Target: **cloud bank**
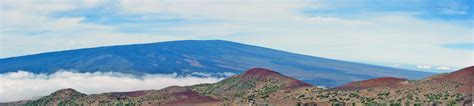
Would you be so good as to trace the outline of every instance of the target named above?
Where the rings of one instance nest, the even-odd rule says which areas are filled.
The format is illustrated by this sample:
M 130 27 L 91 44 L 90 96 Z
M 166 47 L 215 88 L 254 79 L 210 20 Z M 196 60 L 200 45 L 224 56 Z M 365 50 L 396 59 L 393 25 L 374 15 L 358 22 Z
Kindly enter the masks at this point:
M 51 74 L 36 74 L 25 71 L 20 71 L 0 74 L 0 102 L 6 102 L 22 100 L 36 99 L 50 94 L 57 90 L 65 88 L 72 88 L 77 90 L 80 92 L 88 94 L 93 94 L 107 92 L 132 91 L 137 90 L 159 89 L 174 85 L 184 86 L 202 83 L 213 83 L 222 80 L 222 78 L 212 77 L 179 76 L 176 74 L 148 74 L 140 77 L 128 74 L 113 72 L 104 72 L 80 73 L 66 70 L 62 70 Z

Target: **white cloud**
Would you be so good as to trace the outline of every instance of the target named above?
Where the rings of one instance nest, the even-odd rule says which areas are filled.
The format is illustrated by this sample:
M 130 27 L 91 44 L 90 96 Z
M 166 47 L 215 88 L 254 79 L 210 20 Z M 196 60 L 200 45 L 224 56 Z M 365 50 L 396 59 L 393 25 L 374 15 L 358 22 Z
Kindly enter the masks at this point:
M 432 67 L 433 66 L 425 65 L 418 65 L 417 68 L 424 69 L 431 69 Z
M 208 78 L 192 77 L 193 76 L 182 77 L 178 77 L 177 74 L 150 74 L 139 77 L 132 75 L 113 72 L 80 73 L 64 70 L 48 75 L 44 74 L 35 74 L 24 71 L 13 72 L 0 74 L 0 102 L 5 102 L 22 100 L 33 99 L 48 95 L 57 90 L 65 88 L 72 88 L 87 94 L 92 94 L 108 92 L 130 91 L 139 90 L 159 89 L 174 85 L 184 86 L 202 83 L 215 83 L 223 78 L 206 77 Z
M 402 65 L 398 64 L 395 64 L 390 66 L 394 67 L 400 67 Z
M 200 72 L 192 72 L 191 75 L 198 76 L 207 77 L 218 76 L 229 77 L 237 74 L 230 72 L 218 72 L 214 73 Z
M 120 5 L 124 12 L 138 14 L 151 14 L 155 13 L 164 14 L 171 14 L 176 15 L 180 17 L 187 18 L 209 18 L 221 20 L 221 19 L 226 20 L 253 21 L 266 21 L 283 18 L 291 17 L 296 13 L 295 9 L 300 9 L 307 5 L 311 5 L 309 0 L 300 0 L 296 2 L 289 0 L 281 0 L 273 1 L 270 3 L 267 1 L 243 0 L 230 0 L 226 1 L 214 0 L 205 0 L 187 1 L 165 0 L 161 1 L 147 0 L 143 0 L 139 1 L 135 0 L 121 0 Z
M 436 69 L 443 70 L 455 70 L 453 68 L 446 66 L 438 66 L 440 67 L 436 67 Z

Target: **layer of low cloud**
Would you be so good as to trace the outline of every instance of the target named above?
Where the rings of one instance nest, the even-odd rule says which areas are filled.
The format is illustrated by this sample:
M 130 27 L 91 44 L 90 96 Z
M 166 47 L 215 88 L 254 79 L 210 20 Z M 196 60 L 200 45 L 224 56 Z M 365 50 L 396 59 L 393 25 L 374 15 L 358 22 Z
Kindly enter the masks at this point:
M 220 76 L 229 77 L 235 75 L 235 73 L 227 72 L 217 73 L 213 73 L 199 72 L 193 72 L 190 74 L 194 76 L 205 77 Z
M 72 88 L 77 90 L 80 92 L 88 94 L 93 94 L 107 92 L 132 91 L 137 90 L 160 89 L 166 87 L 175 85 L 182 86 L 204 83 L 213 83 L 223 79 L 222 78 L 212 77 L 179 76 L 176 74 L 148 74 L 140 77 L 128 74 L 113 72 L 76 73 L 72 71 L 62 70 L 52 74 L 36 74 L 25 71 L 20 71 L 0 74 L 0 102 L 8 102 L 12 101 L 36 99 L 49 94 L 57 90 L 65 88 Z
M 443 66 L 438 66 L 440 67 L 436 67 L 436 69 L 443 70 L 456 70 L 452 68 L 453 67 Z
M 417 68 L 426 69 L 431 69 L 432 67 L 433 66 L 425 65 L 418 65 Z

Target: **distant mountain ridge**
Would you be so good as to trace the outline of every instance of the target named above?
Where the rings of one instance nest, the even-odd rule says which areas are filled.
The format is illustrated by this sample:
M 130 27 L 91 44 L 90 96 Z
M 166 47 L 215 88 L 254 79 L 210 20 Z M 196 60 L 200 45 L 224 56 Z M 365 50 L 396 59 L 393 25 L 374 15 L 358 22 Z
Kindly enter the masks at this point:
M 60 51 L 0 59 L 0 73 L 22 70 L 29 71 L 35 73 L 53 73 L 61 69 L 73 70 L 81 72 L 110 71 L 133 74 L 156 73 L 164 74 L 175 73 L 179 75 L 189 75 L 195 72 L 208 73 L 213 76 L 222 77 L 227 77 L 222 74 L 215 74 L 225 72 L 236 73 L 240 73 L 252 67 L 261 67 L 276 70 L 284 75 L 296 78 L 312 84 L 332 87 L 354 81 L 380 77 L 395 77 L 411 79 L 419 79 L 433 74 L 431 73 L 400 69 L 357 63 L 303 55 L 278 50 L 255 46 L 220 40 L 184 40 L 182 41 L 174 41 L 144 44 L 123 45 Z

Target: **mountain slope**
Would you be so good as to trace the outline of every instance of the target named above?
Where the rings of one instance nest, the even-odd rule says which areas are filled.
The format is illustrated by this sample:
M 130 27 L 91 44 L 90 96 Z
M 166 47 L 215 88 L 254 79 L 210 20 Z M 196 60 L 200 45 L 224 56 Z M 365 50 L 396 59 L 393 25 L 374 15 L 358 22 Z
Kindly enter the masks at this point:
M 192 86 L 193 89 L 202 94 L 215 96 L 232 100 L 236 99 L 249 98 L 264 98 L 269 97 L 269 94 L 273 93 L 279 90 L 290 90 L 299 88 L 304 87 L 311 87 L 312 85 L 303 82 L 280 74 L 271 70 L 266 69 L 262 68 L 254 68 L 247 71 L 243 74 L 230 77 L 214 84 L 204 84 Z
M 35 105 L 34 104 L 52 105 L 68 104 L 73 103 L 76 99 L 81 98 L 86 96 L 88 95 L 79 92 L 73 89 L 69 88 L 65 89 L 62 89 L 55 92 L 47 96 L 34 101 L 27 104 Z
M 76 91 L 73 89 L 65 89 L 59 90 L 49 95 L 36 100 L 21 102 L 14 102 L 2 104 L 0 102 L 0 105 L 23 105 L 34 106 L 43 105 L 52 106 L 59 105 L 57 106 L 68 105 L 74 105 L 72 106 L 80 105 L 90 105 L 94 106 L 109 105 L 122 105 L 131 106 L 135 105 L 146 106 L 167 105 L 178 104 L 196 104 L 220 102 L 221 100 L 211 97 L 202 95 L 186 87 L 173 86 L 165 88 L 158 90 L 146 90 L 126 92 L 114 92 L 98 94 L 86 95 Z
M 378 78 L 360 81 L 352 82 L 339 87 L 332 88 L 325 90 L 312 90 L 307 88 L 303 91 L 293 90 L 293 91 L 276 96 L 272 102 L 276 102 L 290 98 L 292 100 L 304 103 L 318 103 L 322 102 L 341 103 L 354 103 L 362 105 L 365 105 L 377 103 L 387 103 L 395 105 L 437 105 L 435 104 L 468 106 L 472 105 L 474 92 L 472 83 L 474 80 L 474 66 L 473 66 L 450 73 L 437 75 L 420 80 L 408 80 L 399 78 L 387 77 Z
M 353 82 L 343 85 L 345 86 L 337 87 L 330 90 L 359 90 L 376 87 L 384 87 L 393 86 L 397 84 L 401 83 L 408 80 L 406 79 L 397 78 L 391 77 L 381 77 L 383 78 L 378 78 L 366 80 Z
M 448 89 L 452 91 L 456 91 L 460 93 L 474 93 L 474 66 L 465 68 L 449 73 L 442 74 L 431 76 L 421 80 L 410 80 L 398 78 L 388 77 L 378 78 L 372 79 L 353 82 L 346 84 L 342 86 L 329 89 L 330 90 L 358 90 L 380 88 L 387 88 L 405 90 L 409 89 L 426 90 L 444 91 Z
M 420 80 L 409 80 L 397 78 L 379 78 L 360 81 L 349 83 L 343 86 L 329 89 L 317 94 L 318 93 L 306 94 L 315 97 L 323 95 L 332 95 L 327 97 L 337 98 L 332 101 L 349 102 L 360 102 L 364 103 L 371 102 L 376 102 L 381 103 L 392 102 L 405 103 L 403 102 L 426 103 L 458 103 L 471 105 L 474 93 L 474 65 L 451 73 L 436 75 Z M 327 93 L 328 92 L 335 92 L 335 94 Z M 333 95 L 340 95 L 338 96 L 331 96 Z
M 191 89 L 186 87 L 175 86 L 171 86 L 158 90 L 144 90 L 140 91 L 122 92 L 116 92 L 97 94 L 89 95 L 85 97 L 76 99 L 75 102 L 77 104 L 115 104 L 120 103 L 118 104 L 140 105 L 151 105 L 151 106 L 171 104 L 187 104 L 206 103 L 219 102 L 220 100 L 212 97 L 201 95 Z
M 459 88 L 456 89 L 460 92 L 469 93 L 474 93 L 474 66 L 471 66 L 451 73 L 437 76 L 428 78 L 426 80 L 431 82 L 434 83 L 455 82 L 461 84 Z
M 0 59 L 0 73 L 10 72 L 20 70 L 30 71 L 36 73 L 53 73 L 60 69 L 69 69 L 81 72 L 106 71 L 111 71 L 136 74 L 151 73 L 177 73 L 180 75 L 188 75 L 194 72 L 210 73 L 214 76 L 223 76 L 222 72 L 240 73 L 247 69 L 254 67 L 261 67 L 276 70 L 280 73 L 317 85 L 332 86 L 336 86 L 353 81 L 381 77 L 394 77 L 412 79 L 419 79 L 432 74 L 430 73 L 414 71 L 385 67 L 356 63 L 303 55 L 277 50 L 232 42 L 219 40 L 185 40 L 183 41 L 176 41 L 142 44 L 101 47 L 53 52 L 9 58 Z

